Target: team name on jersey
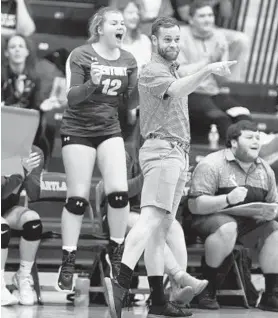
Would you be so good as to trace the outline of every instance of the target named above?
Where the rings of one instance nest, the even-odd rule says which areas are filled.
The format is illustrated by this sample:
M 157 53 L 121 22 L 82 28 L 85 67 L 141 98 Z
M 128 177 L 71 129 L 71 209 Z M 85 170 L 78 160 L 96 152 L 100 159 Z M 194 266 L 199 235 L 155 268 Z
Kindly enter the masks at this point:
M 104 75 L 108 75 L 123 76 L 127 76 L 127 68 L 125 67 L 118 67 L 106 66 L 104 65 L 102 69 L 102 74 Z

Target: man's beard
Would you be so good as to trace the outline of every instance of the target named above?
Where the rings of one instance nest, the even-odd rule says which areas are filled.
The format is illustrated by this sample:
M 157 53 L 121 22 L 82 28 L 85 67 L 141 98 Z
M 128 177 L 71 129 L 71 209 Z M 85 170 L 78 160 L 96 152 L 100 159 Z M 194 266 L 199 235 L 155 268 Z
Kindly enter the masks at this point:
M 235 157 L 240 161 L 247 163 L 250 163 L 255 161 L 257 159 L 253 157 L 249 154 L 247 153 L 249 152 L 240 148 L 238 148 L 235 153 Z
M 167 50 L 162 49 L 158 44 L 157 51 L 158 49 L 158 54 L 164 58 L 165 60 L 170 61 L 175 61 L 177 59 L 179 52 L 179 51 L 178 49 L 174 57 L 172 55 L 168 55 Z

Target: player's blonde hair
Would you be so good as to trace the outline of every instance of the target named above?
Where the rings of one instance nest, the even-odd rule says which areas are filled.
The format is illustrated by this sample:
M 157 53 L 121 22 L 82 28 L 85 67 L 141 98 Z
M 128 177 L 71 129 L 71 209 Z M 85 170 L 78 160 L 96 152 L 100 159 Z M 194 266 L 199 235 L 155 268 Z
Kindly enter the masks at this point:
M 102 26 L 105 20 L 105 16 L 106 14 L 111 12 L 116 13 L 121 13 L 120 11 L 112 7 L 103 7 L 96 12 L 90 20 L 89 23 L 89 31 L 90 37 L 88 40 L 88 42 L 93 43 L 95 43 L 99 41 L 99 27 Z

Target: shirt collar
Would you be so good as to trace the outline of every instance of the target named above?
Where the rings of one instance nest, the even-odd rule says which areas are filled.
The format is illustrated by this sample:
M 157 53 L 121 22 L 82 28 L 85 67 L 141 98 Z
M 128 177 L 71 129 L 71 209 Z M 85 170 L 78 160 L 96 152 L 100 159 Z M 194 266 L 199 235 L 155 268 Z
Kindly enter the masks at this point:
M 237 161 L 237 160 L 234 155 L 231 149 L 230 148 L 226 148 L 225 151 L 225 156 L 226 160 L 231 162 L 232 161 Z M 258 156 L 255 160 L 255 164 L 259 164 L 262 163 L 260 156 L 259 158 Z
M 167 66 L 171 69 L 172 67 L 174 70 L 178 70 L 179 67 L 179 63 L 176 61 L 168 61 L 165 59 L 160 55 L 156 53 L 152 53 L 152 55 L 151 60 L 155 62 L 161 63 Z

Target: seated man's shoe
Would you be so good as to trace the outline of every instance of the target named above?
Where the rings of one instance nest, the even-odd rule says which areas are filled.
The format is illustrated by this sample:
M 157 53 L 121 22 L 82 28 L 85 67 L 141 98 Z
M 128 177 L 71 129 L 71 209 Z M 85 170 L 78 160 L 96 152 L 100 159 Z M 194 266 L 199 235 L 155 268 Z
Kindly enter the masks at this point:
M 148 318 L 168 318 L 172 317 L 181 318 L 185 317 L 192 316 L 192 312 L 187 309 L 184 307 L 179 306 L 171 302 L 166 302 L 165 305 L 157 306 L 152 305 L 149 307 L 149 311 L 147 317 Z
M 219 303 L 217 302 L 216 295 L 216 289 L 212 286 L 209 284 L 201 294 L 197 296 L 198 300 L 198 308 L 203 309 L 216 310 L 220 309 Z
M 278 290 L 276 294 L 273 293 L 269 294 L 268 294 L 264 292 L 263 294 L 260 302 L 258 308 L 265 311 L 269 311 L 278 312 Z
M 112 279 L 109 277 L 105 277 L 104 280 L 104 286 L 105 298 L 107 302 L 111 318 L 121 318 L 121 315 L 122 309 L 125 305 L 125 302 L 127 298 L 128 292 L 128 290 L 119 285 L 119 284 L 116 279 Z
M 265 274 L 265 291 L 263 294 L 258 307 L 263 310 L 268 311 L 278 312 L 278 274 Z

